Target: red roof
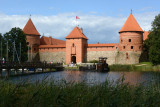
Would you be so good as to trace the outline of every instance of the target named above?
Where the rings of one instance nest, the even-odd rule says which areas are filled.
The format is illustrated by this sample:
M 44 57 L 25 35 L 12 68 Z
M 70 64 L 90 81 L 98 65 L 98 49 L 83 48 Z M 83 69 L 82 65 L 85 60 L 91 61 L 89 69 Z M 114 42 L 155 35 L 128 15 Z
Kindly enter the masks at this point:
M 147 39 L 150 32 L 148 31 L 144 31 L 143 36 L 143 40 L 146 40 Z
M 130 14 L 130 15 L 123 26 L 119 32 L 119 33 L 129 31 L 136 31 L 143 32 L 143 31 L 136 20 L 132 14 Z
M 39 48 L 65 48 L 67 46 L 65 45 L 40 45 Z
M 69 32 L 71 33 L 67 36 L 66 35 L 66 39 L 75 38 L 81 38 L 88 39 L 83 33 L 83 31 L 77 27 L 76 27 L 71 31 L 73 32 Z
M 112 43 L 108 44 L 88 44 L 88 47 L 102 47 L 111 46 L 115 46 L 119 44 L 117 43 Z
M 23 30 L 24 33 L 30 35 L 36 35 L 40 36 L 40 35 L 33 23 L 31 19 L 29 19 Z
M 67 43 L 63 40 L 55 39 L 51 37 L 47 37 L 43 36 L 44 37 L 41 37 L 40 41 L 40 45 L 65 45 Z

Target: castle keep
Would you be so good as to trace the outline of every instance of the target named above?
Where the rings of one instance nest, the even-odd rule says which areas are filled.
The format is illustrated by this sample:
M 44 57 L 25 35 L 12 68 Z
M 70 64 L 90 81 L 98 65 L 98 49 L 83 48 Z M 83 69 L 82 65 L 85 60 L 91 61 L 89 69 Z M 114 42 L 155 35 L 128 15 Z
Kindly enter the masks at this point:
M 32 48 L 28 51 L 29 55 L 29 60 L 37 60 L 51 62 L 62 62 L 68 64 L 72 63 L 70 62 L 77 63 L 82 63 L 87 62 L 93 60 L 98 60 L 99 57 L 107 57 L 107 63 L 110 64 L 134 64 L 139 63 L 139 59 L 142 52 L 143 44 L 143 42 L 147 37 L 149 33 L 142 30 L 141 28 L 132 14 L 131 13 L 123 26 L 119 32 L 120 37 L 119 38 L 120 42 L 118 43 L 106 44 L 108 43 L 102 44 L 97 43 L 95 44 L 88 44 L 88 39 L 83 33 L 83 29 L 80 28 L 76 26 L 69 34 L 65 37 L 66 41 L 61 40 L 50 37 L 46 37 L 44 36 L 40 37 L 40 35 L 30 18 L 23 30 L 26 35 L 26 37 L 27 45 Z M 32 57 L 31 55 L 32 52 Z

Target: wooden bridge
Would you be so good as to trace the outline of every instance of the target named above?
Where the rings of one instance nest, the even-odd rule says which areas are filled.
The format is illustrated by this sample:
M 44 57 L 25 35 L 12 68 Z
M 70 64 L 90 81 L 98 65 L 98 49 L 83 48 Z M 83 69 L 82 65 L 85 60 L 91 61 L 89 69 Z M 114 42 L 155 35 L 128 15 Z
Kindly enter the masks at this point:
M 16 62 L 4 62 L 6 63 L 0 62 L 0 77 L 3 77 L 2 72 L 3 71 L 7 72 L 6 73 L 5 77 L 9 77 L 12 71 L 14 70 L 15 74 L 14 72 L 14 75 L 22 75 L 26 74 L 41 73 L 46 72 L 59 71 L 63 70 L 63 68 L 62 64 L 55 63 L 53 64 L 49 64 L 45 62 L 20 62 L 22 63 Z M 19 74 L 17 74 L 17 71 L 21 71 L 21 73 Z M 34 72 L 29 72 L 31 70 Z M 36 70 L 41 69 L 38 71 Z

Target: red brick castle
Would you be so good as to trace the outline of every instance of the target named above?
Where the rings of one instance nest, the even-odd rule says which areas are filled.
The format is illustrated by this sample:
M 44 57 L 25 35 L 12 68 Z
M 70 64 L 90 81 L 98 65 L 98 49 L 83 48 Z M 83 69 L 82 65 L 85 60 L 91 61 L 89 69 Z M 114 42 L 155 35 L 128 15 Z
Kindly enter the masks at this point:
M 40 35 L 30 18 L 23 30 L 26 35 L 27 43 L 27 45 L 32 48 L 29 52 L 29 60 L 37 60 L 51 62 L 63 62 L 67 64 L 70 64 L 71 62 L 78 63 L 82 63 L 87 62 L 93 60 L 98 60 L 99 57 L 106 57 L 108 58 L 107 63 L 112 64 L 132 64 L 139 63 L 139 59 L 142 52 L 143 44 L 143 42 L 147 37 L 149 33 L 142 30 L 141 28 L 132 14 L 130 14 L 130 15 L 123 26 L 119 32 L 120 36 L 120 43 L 106 44 L 108 43 L 102 44 L 98 44 L 100 43 L 94 44 L 88 44 L 88 39 L 83 33 L 83 29 L 76 26 L 70 33 L 70 34 L 65 37 L 66 41 L 61 40 L 50 37 L 48 37 L 42 36 L 40 39 Z M 32 57 L 31 55 L 32 52 Z

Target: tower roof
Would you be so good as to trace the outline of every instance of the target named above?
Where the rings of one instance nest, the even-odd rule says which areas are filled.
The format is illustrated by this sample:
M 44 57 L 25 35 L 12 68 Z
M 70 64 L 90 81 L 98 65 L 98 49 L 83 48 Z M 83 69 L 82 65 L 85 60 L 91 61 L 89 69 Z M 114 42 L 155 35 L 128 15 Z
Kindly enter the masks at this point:
M 23 31 L 25 34 L 34 35 L 38 35 L 39 36 L 40 35 L 33 23 L 31 19 L 32 18 L 30 18 L 27 23 L 23 29 Z
M 70 33 L 69 35 L 65 37 L 66 39 L 73 38 L 81 38 L 88 39 L 83 33 L 82 29 L 80 29 L 76 26 Z
M 130 14 L 130 15 L 123 26 L 119 32 L 119 33 L 129 31 L 136 31 L 143 32 L 143 31 L 136 20 L 132 14 Z

